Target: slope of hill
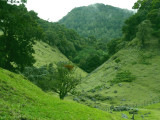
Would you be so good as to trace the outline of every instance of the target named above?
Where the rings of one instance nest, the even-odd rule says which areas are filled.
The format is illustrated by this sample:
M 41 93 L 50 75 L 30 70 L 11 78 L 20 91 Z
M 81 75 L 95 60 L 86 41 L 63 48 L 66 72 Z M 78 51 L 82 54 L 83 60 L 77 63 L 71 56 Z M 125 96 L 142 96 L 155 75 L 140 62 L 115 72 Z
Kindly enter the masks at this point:
M 101 105 L 103 106 L 108 104 L 119 105 L 135 105 L 140 106 L 146 103 L 150 102 L 154 103 L 154 101 L 160 100 L 160 88 L 159 90 L 160 82 L 160 73 L 159 75 L 160 67 L 160 51 L 158 47 L 158 44 L 154 41 L 158 41 L 155 39 L 150 40 L 155 42 L 155 45 L 151 44 L 151 46 L 146 49 L 142 50 L 137 47 L 132 47 L 130 46 L 126 48 L 121 50 L 113 56 L 106 62 L 90 74 L 85 78 L 83 80 L 83 84 L 77 89 L 84 92 L 82 92 L 86 99 L 86 102 L 88 99 L 88 103 L 95 105 L 95 102 L 103 104 Z M 111 83 L 112 80 L 126 80 L 132 79 L 133 77 L 133 82 L 123 82 L 119 81 L 119 83 Z
M 122 33 L 121 34 L 121 29 L 125 20 L 132 15 L 133 15 L 133 11 L 132 13 L 131 11 L 118 8 L 107 5 L 101 4 L 94 4 L 89 6 L 79 7 L 74 9 L 70 12 L 63 18 L 58 22 L 65 25 L 69 28 L 75 29 L 79 34 L 85 37 L 92 36 L 96 36 L 94 37 L 102 39 L 101 38 L 106 41 L 111 39 L 121 37 Z
M 61 62 L 59 61 L 65 62 L 69 61 L 58 49 L 57 47 L 52 47 L 47 44 L 43 42 L 37 42 L 35 46 L 34 47 L 35 52 L 34 56 L 36 60 L 36 62 L 34 66 L 39 67 L 40 67 L 47 64 L 52 63 L 55 65 L 56 63 Z M 79 75 L 80 74 L 83 78 L 84 77 L 88 74 L 81 69 L 77 67 L 77 71 Z
M 107 119 L 114 120 L 114 117 L 113 117 L 108 113 L 94 109 L 90 108 L 86 106 L 82 105 L 69 101 L 62 101 L 57 98 L 53 97 L 53 95 L 48 93 L 45 93 L 40 89 L 24 78 L 23 76 L 15 74 L 0 68 L 0 119 L 3 120 L 54 120 L 99 120 L 105 120 Z

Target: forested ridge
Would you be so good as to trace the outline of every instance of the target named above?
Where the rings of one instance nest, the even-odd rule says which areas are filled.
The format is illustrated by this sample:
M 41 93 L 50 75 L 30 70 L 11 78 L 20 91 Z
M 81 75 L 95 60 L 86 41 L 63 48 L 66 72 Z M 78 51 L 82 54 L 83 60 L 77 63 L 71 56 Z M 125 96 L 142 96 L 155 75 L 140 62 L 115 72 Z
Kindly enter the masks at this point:
M 80 7 L 75 8 L 71 11 L 64 17 L 58 22 L 65 25 L 66 25 L 67 28 L 71 28 L 77 31 L 80 35 L 84 37 L 95 36 L 95 38 L 100 39 L 104 42 L 106 42 L 114 38 L 118 38 L 122 36 L 122 34 L 121 29 L 124 24 L 124 21 L 133 14 L 133 11 L 130 11 L 126 9 L 122 9 L 107 5 L 97 3 L 92 5 Z

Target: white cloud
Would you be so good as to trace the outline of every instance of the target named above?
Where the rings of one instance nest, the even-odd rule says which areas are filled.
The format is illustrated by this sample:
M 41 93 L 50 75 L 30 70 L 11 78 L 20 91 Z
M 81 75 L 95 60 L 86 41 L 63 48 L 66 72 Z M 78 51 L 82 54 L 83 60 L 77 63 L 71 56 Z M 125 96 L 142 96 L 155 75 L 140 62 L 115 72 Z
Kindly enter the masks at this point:
M 59 20 L 60 19 L 73 9 L 73 8 L 81 6 L 85 6 L 96 3 L 102 3 L 110 5 L 117 7 L 128 9 L 132 10 L 132 7 L 137 0 L 28 0 L 27 2 L 27 6 L 28 10 L 33 10 L 38 13 L 38 16 L 44 19 L 49 19 L 49 21 L 54 21 L 54 22 Z

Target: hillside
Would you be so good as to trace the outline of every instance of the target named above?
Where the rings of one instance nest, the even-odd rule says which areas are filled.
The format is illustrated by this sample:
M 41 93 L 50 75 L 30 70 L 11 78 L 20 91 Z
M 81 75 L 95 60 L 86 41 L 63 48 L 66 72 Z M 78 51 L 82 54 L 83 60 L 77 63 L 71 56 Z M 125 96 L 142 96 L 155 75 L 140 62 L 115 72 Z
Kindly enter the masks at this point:
M 132 15 L 133 15 L 133 11 L 132 13 L 131 11 L 118 8 L 107 5 L 101 4 L 94 4 L 92 5 L 75 8 L 59 21 L 59 23 L 66 25 L 66 27 L 74 29 L 81 35 L 85 37 L 94 36 L 98 39 L 102 39 L 105 41 L 110 40 L 114 38 L 118 38 L 122 36 L 122 34 L 121 29 L 123 25 L 125 20 Z
M 39 67 L 40 67 L 47 64 L 52 63 L 55 65 L 57 63 L 61 61 L 63 62 L 68 61 L 69 61 L 58 49 L 57 47 L 52 47 L 47 44 L 43 42 L 37 42 L 35 46 L 34 47 L 35 52 L 34 56 L 36 60 L 36 64 L 35 62 L 34 66 Z M 83 78 L 84 77 L 88 74 L 87 73 L 83 71 L 83 70 L 77 67 L 77 71 L 79 75 L 80 74 Z
M 121 117 L 122 112 L 115 112 L 110 113 L 101 111 L 94 108 L 90 108 L 86 106 L 70 101 L 64 101 L 60 100 L 51 93 L 46 93 L 41 90 L 41 89 L 34 85 L 23 77 L 23 76 L 16 74 L 0 68 L 0 119 L 3 120 L 14 120 L 12 119 L 19 120 L 68 120 L 123 120 L 125 119 Z M 156 104 L 148 106 L 145 108 L 140 110 L 139 114 L 135 116 L 137 120 L 141 120 L 143 114 L 145 118 L 146 119 L 150 119 L 159 120 L 159 104 Z M 129 117 L 133 115 L 129 115 L 128 112 L 123 112 L 125 114 Z M 144 114 L 150 113 L 148 112 L 152 112 L 146 116 Z
M 145 103 L 153 103 L 158 100 L 159 102 L 160 98 L 160 88 L 159 90 L 160 82 L 160 73 L 159 75 L 160 67 L 160 54 L 158 46 L 157 42 L 156 44 L 157 39 L 153 39 L 150 41 L 154 41 L 154 44 L 151 44 L 148 48 L 143 50 L 138 48 L 137 45 L 133 47 L 129 45 L 129 46 L 121 50 L 113 56 L 111 58 L 98 68 L 87 76 L 87 77 L 83 79 L 83 85 L 82 83 L 80 87 L 79 85 L 78 91 L 83 91 L 82 94 L 84 98 L 82 99 L 86 99 L 85 104 L 90 104 L 93 106 L 98 105 L 96 106 L 102 107 L 109 104 L 114 105 L 120 105 L 141 106 Z M 117 81 L 120 80 L 129 80 L 132 79 L 134 80 L 131 82 L 125 82 Z M 114 80 L 117 80 L 116 82 L 110 82 Z M 136 41 L 136 39 L 133 40 Z
M 53 97 L 51 93 L 44 93 L 43 91 L 20 75 L 15 74 L 0 68 L 0 119 L 3 120 L 14 120 L 12 119 L 19 120 L 49 120 L 79 120 L 98 120 L 96 119 L 105 120 L 107 119 L 114 120 L 114 116 L 113 118 L 109 113 L 104 112 L 81 105 L 73 102 L 67 101 L 62 101 L 57 98 Z

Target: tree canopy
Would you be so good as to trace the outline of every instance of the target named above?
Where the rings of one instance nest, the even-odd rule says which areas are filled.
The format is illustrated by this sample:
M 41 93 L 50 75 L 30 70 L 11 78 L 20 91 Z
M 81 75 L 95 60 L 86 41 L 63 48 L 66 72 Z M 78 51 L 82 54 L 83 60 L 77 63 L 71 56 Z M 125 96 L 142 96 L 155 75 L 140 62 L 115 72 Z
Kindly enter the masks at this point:
M 127 41 L 131 41 L 136 35 L 136 34 L 138 31 L 138 26 L 142 21 L 146 20 L 150 20 L 152 24 L 152 28 L 156 31 L 155 32 L 157 35 L 160 34 L 160 29 L 159 31 L 160 25 L 160 0 L 139 0 L 134 4 L 133 9 L 137 9 L 138 10 L 136 14 L 130 17 L 130 18 L 125 21 L 125 25 L 123 27 L 123 29 L 122 29 L 125 36 L 125 40 Z
M 80 35 L 84 37 L 95 36 L 96 39 L 100 39 L 104 42 L 106 42 L 114 38 L 118 38 L 122 36 L 121 28 L 123 25 L 125 20 L 132 15 L 133 15 L 133 11 L 132 13 L 131 11 L 118 8 L 107 5 L 101 4 L 93 4 L 95 5 L 91 5 L 82 7 L 75 8 L 59 21 L 59 23 L 66 25 L 67 28 L 71 28 L 76 30 Z
M 28 13 L 27 9 L 24 4 L 20 4 L 19 6 L 6 3 L 8 2 L 0 0 L 0 30 L 2 31 L 2 35 L 0 37 L 0 56 L 1 60 L 0 62 L 0 66 L 6 69 L 13 70 L 17 69 L 18 70 L 23 71 L 24 67 L 27 66 L 31 66 L 35 61 L 32 55 L 33 52 L 34 54 L 34 51 L 32 47 L 35 39 L 39 39 L 41 36 L 41 30 L 37 23 L 38 18 L 36 13 L 33 11 L 29 11 Z

